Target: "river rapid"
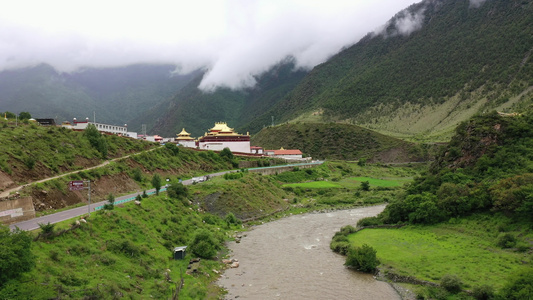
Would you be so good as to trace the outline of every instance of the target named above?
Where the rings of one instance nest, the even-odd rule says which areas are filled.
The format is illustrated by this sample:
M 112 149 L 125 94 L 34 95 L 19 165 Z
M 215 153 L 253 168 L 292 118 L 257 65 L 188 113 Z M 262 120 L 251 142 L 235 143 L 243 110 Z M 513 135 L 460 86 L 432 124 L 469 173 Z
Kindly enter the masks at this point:
M 345 225 L 355 226 L 359 219 L 376 215 L 384 209 L 384 205 L 324 213 L 314 213 L 302 215 L 296 215 L 253 227 L 250 231 L 246 232 L 240 243 L 232 242 L 228 244 L 231 258 L 239 260 L 239 268 L 227 269 L 217 283 L 229 291 L 224 299 L 391 299 L 402 299 L 388 283 L 375 280 L 372 275 L 364 274 L 348 269 L 344 266 L 345 257 L 332 252 L 328 246 L 335 232 Z

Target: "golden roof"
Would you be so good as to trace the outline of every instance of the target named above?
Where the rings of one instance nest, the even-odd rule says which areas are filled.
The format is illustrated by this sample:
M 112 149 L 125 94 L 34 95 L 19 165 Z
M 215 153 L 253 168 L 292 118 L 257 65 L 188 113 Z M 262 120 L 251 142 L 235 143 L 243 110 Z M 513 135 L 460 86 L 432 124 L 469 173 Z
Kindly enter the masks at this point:
M 229 127 L 228 127 L 226 122 L 216 122 L 214 127 L 210 129 L 209 133 L 206 133 L 206 135 L 239 135 L 238 133 L 234 132 L 234 129 Z
M 178 135 L 177 133 L 178 138 L 176 139 L 181 140 L 188 139 L 192 140 L 193 138 L 190 137 L 190 133 L 186 132 L 184 128 L 183 128 L 181 132 Z

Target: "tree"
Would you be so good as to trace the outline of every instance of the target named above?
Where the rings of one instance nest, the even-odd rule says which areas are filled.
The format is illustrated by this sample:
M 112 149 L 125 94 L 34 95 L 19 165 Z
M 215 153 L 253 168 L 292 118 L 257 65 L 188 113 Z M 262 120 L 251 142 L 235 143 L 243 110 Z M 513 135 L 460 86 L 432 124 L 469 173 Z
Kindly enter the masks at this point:
M 21 274 L 32 269 L 35 264 L 35 259 L 31 251 L 31 245 L 32 239 L 29 233 L 26 232 L 17 228 L 15 231 L 11 231 L 7 226 L 0 225 L 0 287 L 4 285 L 8 280 L 17 278 Z
M 170 153 L 175 156 L 179 154 L 179 149 L 177 145 L 172 143 L 166 143 L 164 147 L 169 150 Z
M 156 191 L 156 195 L 159 195 L 159 192 L 161 188 L 162 183 L 161 178 L 158 173 L 155 173 L 152 178 L 151 182 L 153 187 L 154 187 Z
M 101 153 L 103 158 L 106 158 L 108 153 L 108 147 L 107 142 L 105 138 L 98 130 L 93 124 L 89 124 L 85 130 L 84 135 L 87 139 L 93 148 L 94 148 Z
M 225 148 L 221 151 L 219 155 L 224 158 L 228 159 L 229 160 L 233 159 L 234 156 L 230 149 L 226 147 L 227 148 Z
M 22 120 L 28 120 L 32 118 L 31 114 L 28 112 L 20 112 L 19 115 L 19 119 Z
M 365 181 L 361 182 L 361 189 L 364 191 L 369 191 L 370 189 L 370 185 L 369 181 Z
M 107 196 L 108 203 L 104 205 L 104 209 L 109 210 L 113 210 L 114 208 L 115 196 L 111 193 Z

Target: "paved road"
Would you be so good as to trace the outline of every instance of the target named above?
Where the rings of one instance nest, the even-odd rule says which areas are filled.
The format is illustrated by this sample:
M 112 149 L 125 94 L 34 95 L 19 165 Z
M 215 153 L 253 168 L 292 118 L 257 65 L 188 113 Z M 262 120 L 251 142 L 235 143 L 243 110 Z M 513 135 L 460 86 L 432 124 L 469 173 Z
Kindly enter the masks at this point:
M 93 212 L 102 208 L 109 201 L 105 200 L 100 202 L 94 203 L 71 209 L 40 217 L 29 220 L 16 223 L 10 225 L 11 230 L 13 230 L 17 227 L 23 230 L 33 230 L 39 228 L 39 224 L 56 223 Z M 115 204 L 120 204 L 134 200 L 137 195 L 142 193 L 140 192 L 135 193 L 115 198 Z M 263 168 L 280 168 L 285 167 L 307 165 L 311 164 L 316 165 L 324 163 L 320 160 L 319 162 L 285 165 L 281 166 L 265 167 Z M 225 171 L 209 174 L 208 177 L 220 176 L 232 172 L 236 172 L 239 170 L 231 170 L 229 171 Z M 188 185 L 192 184 L 192 179 L 182 180 L 183 185 Z M 155 189 L 145 191 L 149 194 L 155 194 Z M 166 186 L 160 189 L 160 191 L 166 191 Z M 250 168 L 249 170 L 264 169 L 262 168 Z

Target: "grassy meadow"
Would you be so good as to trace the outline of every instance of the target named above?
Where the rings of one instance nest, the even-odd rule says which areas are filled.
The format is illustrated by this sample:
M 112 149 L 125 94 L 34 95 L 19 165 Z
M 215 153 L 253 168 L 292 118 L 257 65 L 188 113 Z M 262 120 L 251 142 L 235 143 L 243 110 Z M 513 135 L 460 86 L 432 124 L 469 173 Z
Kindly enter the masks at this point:
M 349 236 L 349 241 L 354 245 L 367 244 L 377 250 L 377 255 L 381 262 L 380 267 L 384 273 L 391 272 L 401 275 L 438 283 L 443 276 L 448 274 L 458 276 L 463 283 L 463 288 L 468 290 L 485 285 L 492 286 L 497 290 L 502 288 L 508 277 L 518 272 L 530 269 L 533 262 L 533 256 L 526 251 L 533 238 L 533 233 L 530 228 L 523 228 L 504 216 L 495 218 L 486 214 L 480 214 L 460 219 L 453 219 L 449 222 L 435 225 L 418 226 L 412 225 L 396 229 L 365 229 Z M 504 232 L 512 234 L 519 240 L 514 248 L 502 249 L 498 244 L 498 239 Z
M 335 208 L 344 208 L 381 203 L 390 201 L 400 190 L 405 183 L 409 182 L 424 169 L 426 165 L 417 165 L 391 166 L 375 164 L 362 166 L 354 162 L 343 162 L 329 161 L 320 166 L 310 169 L 296 169 L 273 177 L 280 182 L 283 189 L 292 194 L 291 202 L 301 207 L 317 210 Z M 363 190 L 361 184 L 367 180 L 371 187 L 367 190 Z

